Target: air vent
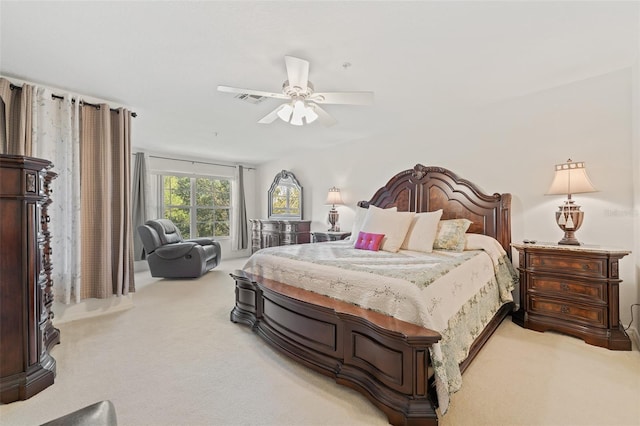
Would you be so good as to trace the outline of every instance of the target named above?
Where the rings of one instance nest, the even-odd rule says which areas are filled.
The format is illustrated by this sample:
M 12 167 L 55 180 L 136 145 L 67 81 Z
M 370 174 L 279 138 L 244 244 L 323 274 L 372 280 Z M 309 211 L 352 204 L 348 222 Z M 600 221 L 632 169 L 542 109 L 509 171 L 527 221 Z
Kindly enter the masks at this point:
M 235 98 L 254 104 L 258 104 L 265 100 L 268 97 L 249 94 L 242 93 L 235 96 Z

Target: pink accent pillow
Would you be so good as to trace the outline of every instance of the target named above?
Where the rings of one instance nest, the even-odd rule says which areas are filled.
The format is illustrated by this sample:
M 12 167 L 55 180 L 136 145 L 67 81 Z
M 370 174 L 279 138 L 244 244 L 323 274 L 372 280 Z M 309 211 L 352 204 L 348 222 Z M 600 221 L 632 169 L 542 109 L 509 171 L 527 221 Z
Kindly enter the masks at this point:
M 384 234 L 379 234 L 363 232 L 361 231 L 358 235 L 354 248 L 359 249 L 375 251 L 379 251 L 382 240 L 384 238 Z

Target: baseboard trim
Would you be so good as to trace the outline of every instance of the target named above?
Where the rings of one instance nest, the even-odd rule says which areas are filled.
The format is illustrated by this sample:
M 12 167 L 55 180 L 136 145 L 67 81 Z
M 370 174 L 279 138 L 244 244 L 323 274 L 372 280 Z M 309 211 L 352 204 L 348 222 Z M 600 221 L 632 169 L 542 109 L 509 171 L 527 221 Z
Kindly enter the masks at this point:
M 633 343 L 633 345 L 632 349 L 634 349 L 638 351 L 640 351 L 640 336 L 637 329 L 635 328 L 630 328 L 626 331 Z

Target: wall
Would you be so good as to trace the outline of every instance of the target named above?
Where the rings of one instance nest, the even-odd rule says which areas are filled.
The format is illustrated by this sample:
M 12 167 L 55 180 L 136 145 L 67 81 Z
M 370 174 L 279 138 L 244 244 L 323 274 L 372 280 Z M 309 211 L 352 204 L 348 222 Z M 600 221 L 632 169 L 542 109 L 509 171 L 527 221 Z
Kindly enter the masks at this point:
M 442 166 L 475 183 L 488 192 L 508 192 L 512 194 L 512 237 L 515 242 L 526 238 L 542 241 L 557 241 L 563 236 L 555 221 L 554 213 L 565 197 L 544 195 L 552 181 L 554 164 L 570 159 L 586 162 L 588 173 L 598 192 L 574 195 L 574 199 L 585 212 L 584 224 L 576 235 L 581 242 L 633 250 L 638 244 L 633 235 L 633 198 L 632 97 L 633 73 L 631 67 L 554 88 L 451 114 L 448 119 L 430 123 L 428 119 L 411 129 L 392 129 L 389 133 L 328 149 L 294 155 L 261 165 L 257 177 L 257 195 L 262 217 L 266 217 L 266 192 L 275 174 L 284 169 L 292 171 L 304 187 L 305 219 L 312 219 L 312 230 L 327 229 L 326 218 L 329 207 L 324 205 L 328 188 L 335 185 L 341 189 L 345 205 L 338 208 L 342 230 L 351 228 L 356 201 L 370 198 L 376 190 L 398 171 L 412 168 L 416 163 Z M 629 306 L 640 299 L 636 275 L 637 253 L 621 260 L 621 319 L 625 325 L 630 322 Z

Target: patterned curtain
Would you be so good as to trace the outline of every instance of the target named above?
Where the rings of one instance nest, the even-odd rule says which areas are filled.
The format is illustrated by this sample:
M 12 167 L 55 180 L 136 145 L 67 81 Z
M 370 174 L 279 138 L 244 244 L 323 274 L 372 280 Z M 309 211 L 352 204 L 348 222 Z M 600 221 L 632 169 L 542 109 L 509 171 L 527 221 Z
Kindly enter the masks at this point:
M 131 220 L 131 174 L 130 170 L 131 152 L 130 134 L 131 122 L 131 112 L 122 108 L 112 112 L 107 104 L 103 104 L 98 108 L 87 105 L 82 106 L 81 145 L 81 221 L 83 254 L 82 259 L 82 273 L 83 283 L 81 291 L 81 298 L 107 298 L 113 295 L 126 295 L 131 291 L 135 291 L 133 269 L 133 238 Z
M 28 85 L 14 86 L 6 79 L 0 77 L 0 153 L 32 156 L 51 160 L 54 166 L 53 171 L 59 175 L 52 183 L 52 204 L 49 208 L 51 219 L 54 293 L 57 300 L 63 303 L 76 303 L 85 298 L 107 298 L 113 295 L 125 295 L 134 290 L 131 212 L 130 134 L 131 113 L 123 108 L 112 112 L 108 105 L 101 105 L 99 109 L 89 105 L 80 107 L 81 101 L 76 95 L 73 103 L 71 94 L 64 94 L 62 99 L 53 99 L 49 89 Z
M 0 114 L 3 118 L 0 121 L 0 154 L 7 154 L 33 156 L 32 147 L 32 124 L 33 110 L 35 106 L 34 86 L 25 84 L 21 87 L 13 86 L 6 78 L 0 78 Z
M 36 94 L 37 107 L 33 122 L 33 156 L 50 160 L 54 164 L 53 171 L 59 175 L 52 181 L 52 203 L 49 208 L 49 214 L 51 218 L 51 244 L 54 267 L 52 271 L 52 280 L 54 284 L 54 295 L 58 301 L 67 304 L 80 302 L 81 271 L 80 267 L 81 249 L 80 226 L 80 142 L 79 126 L 80 118 L 79 102 L 72 102 L 72 94 L 64 94 L 62 99 L 53 99 L 49 90 L 39 87 Z

